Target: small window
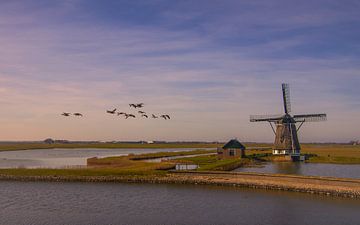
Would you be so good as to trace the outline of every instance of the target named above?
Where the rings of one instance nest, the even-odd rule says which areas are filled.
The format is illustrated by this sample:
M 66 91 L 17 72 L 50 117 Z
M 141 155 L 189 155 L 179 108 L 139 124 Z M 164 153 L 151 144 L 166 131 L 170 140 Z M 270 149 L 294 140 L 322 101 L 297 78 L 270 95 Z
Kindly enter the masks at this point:
M 234 149 L 230 149 L 229 152 L 229 156 L 235 156 L 235 150 Z

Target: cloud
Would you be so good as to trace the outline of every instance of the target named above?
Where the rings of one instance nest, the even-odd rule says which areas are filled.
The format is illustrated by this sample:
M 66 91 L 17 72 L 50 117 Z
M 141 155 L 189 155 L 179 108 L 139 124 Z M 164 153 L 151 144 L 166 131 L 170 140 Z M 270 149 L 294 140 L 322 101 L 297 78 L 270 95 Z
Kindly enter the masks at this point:
M 262 0 L 240 3 L 236 1 L 222 4 L 222 9 L 211 3 L 204 6 L 179 3 L 171 7 L 165 7 L 165 3 L 130 5 L 131 10 L 157 15 L 145 22 L 135 16 L 120 13 L 125 8 L 120 4 L 115 4 L 121 15 L 104 15 L 101 10 L 109 9 L 105 4 L 100 11 L 84 1 L 39 4 L 28 2 L 22 4 L 10 3 L 3 5 L 0 16 L 0 88 L 2 109 L 0 121 L 6 125 L 7 132 L 2 133 L 2 139 L 41 139 L 49 136 L 71 139 L 107 139 L 225 140 L 236 136 L 250 141 L 271 141 L 273 137 L 265 124 L 252 124 L 247 120 L 250 114 L 281 113 L 281 101 L 280 82 L 291 83 L 293 104 L 295 112 L 329 112 L 329 122 L 309 125 L 310 129 L 305 128 L 301 138 L 306 141 L 346 141 L 355 135 L 359 122 L 356 118 L 348 119 L 359 112 L 359 44 L 355 37 L 360 33 L 356 31 L 342 35 L 334 33 L 330 38 L 330 33 L 344 25 L 358 24 L 355 8 L 359 6 L 354 2 L 352 8 L 338 8 L 334 2 L 318 10 L 311 4 L 302 4 L 296 9 L 288 10 L 289 5 L 282 1 L 277 2 L 285 8 L 270 5 Z M 148 112 L 173 114 L 172 121 L 116 120 L 111 119 L 103 112 L 108 108 L 116 107 L 123 110 L 129 110 L 127 103 L 145 101 Z M 89 115 L 83 120 L 65 120 L 58 115 L 64 111 L 80 111 Z M 339 126 L 340 122 L 347 125 L 346 129 L 330 130 Z M 357 45 L 345 54 L 341 50 Z M 339 39 L 348 43 L 335 42 Z M 333 43 L 328 46 L 321 43 Z

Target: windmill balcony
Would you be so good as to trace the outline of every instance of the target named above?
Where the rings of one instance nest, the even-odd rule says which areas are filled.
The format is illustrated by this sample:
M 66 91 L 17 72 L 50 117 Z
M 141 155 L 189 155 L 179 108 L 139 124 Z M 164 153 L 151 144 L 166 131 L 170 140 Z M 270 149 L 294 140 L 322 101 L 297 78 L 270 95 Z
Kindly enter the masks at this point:
M 298 156 L 300 155 L 300 151 L 299 150 L 294 152 L 293 150 L 288 150 L 280 149 L 282 150 L 274 149 L 273 151 L 273 155 L 287 155 Z

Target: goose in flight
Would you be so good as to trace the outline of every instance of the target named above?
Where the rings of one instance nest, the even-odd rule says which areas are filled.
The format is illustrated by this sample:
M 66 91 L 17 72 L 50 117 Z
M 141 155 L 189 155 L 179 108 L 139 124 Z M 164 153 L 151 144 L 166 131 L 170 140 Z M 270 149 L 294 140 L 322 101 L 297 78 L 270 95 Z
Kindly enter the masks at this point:
M 138 113 L 142 114 L 146 114 L 145 113 L 144 111 L 138 111 Z
M 115 114 L 115 113 L 117 109 L 116 108 L 113 110 L 107 110 L 106 112 L 110 114 Z
M 63 112 L 61 115 L 66 117 L 70 116 L 70 113 Z
M 136 118 L 136 116 L 132 114 L 125 114 L 125 119 L 128 119 L 130 117 Z
M 73 114 L 74 116 L 83 117 L 83 114 L 79 113 L 75 113 Z
M 157 118 L 159 117 L 157 116 L 153 114 L 152 113 L 152 118 L 156 119 Z
M 161 115 L 160 117 L 164 118 L 165 120 L 170 119 L 170 116 L 168 115 Z
M 118 112 L 117 114 L 118 116 L 127 114 L 123 112 Z
M 130 107 L 138 108 L 142 108 L 144 105 L 144 103 L 139 103 L 137 104 L 129 104 Z
M 143 114 L 140 116 L 147 118 L 149 117 L 145 114 Z

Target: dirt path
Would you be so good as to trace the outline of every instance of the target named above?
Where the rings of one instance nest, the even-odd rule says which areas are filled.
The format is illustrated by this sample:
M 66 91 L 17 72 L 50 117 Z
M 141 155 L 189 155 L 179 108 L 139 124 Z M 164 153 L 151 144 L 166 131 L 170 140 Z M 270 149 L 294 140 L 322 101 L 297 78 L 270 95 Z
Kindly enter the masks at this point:
M 208 185 L 229 186 L 255 188 L 309 193 L 316 194 L 322 194 L 332 196 L 338 196 L 356 198 L 360 198 L 360 179 L 333 178 L 327 177 L 318 177 L 270 174 L 246 173 L 216 172 L 172 172 L 165 175 L 127 175 L 87 176 L 75 176 L 69 175 L 65 176 L 51 175 L 38 176 L 18 175 L 8 175 L 0 174 L 0 180 L 36 181 L 74 182 L 72 181 L 89 182 L 111 182 L 134 183 L 162 183 L 185 184 L 197 184 Z

